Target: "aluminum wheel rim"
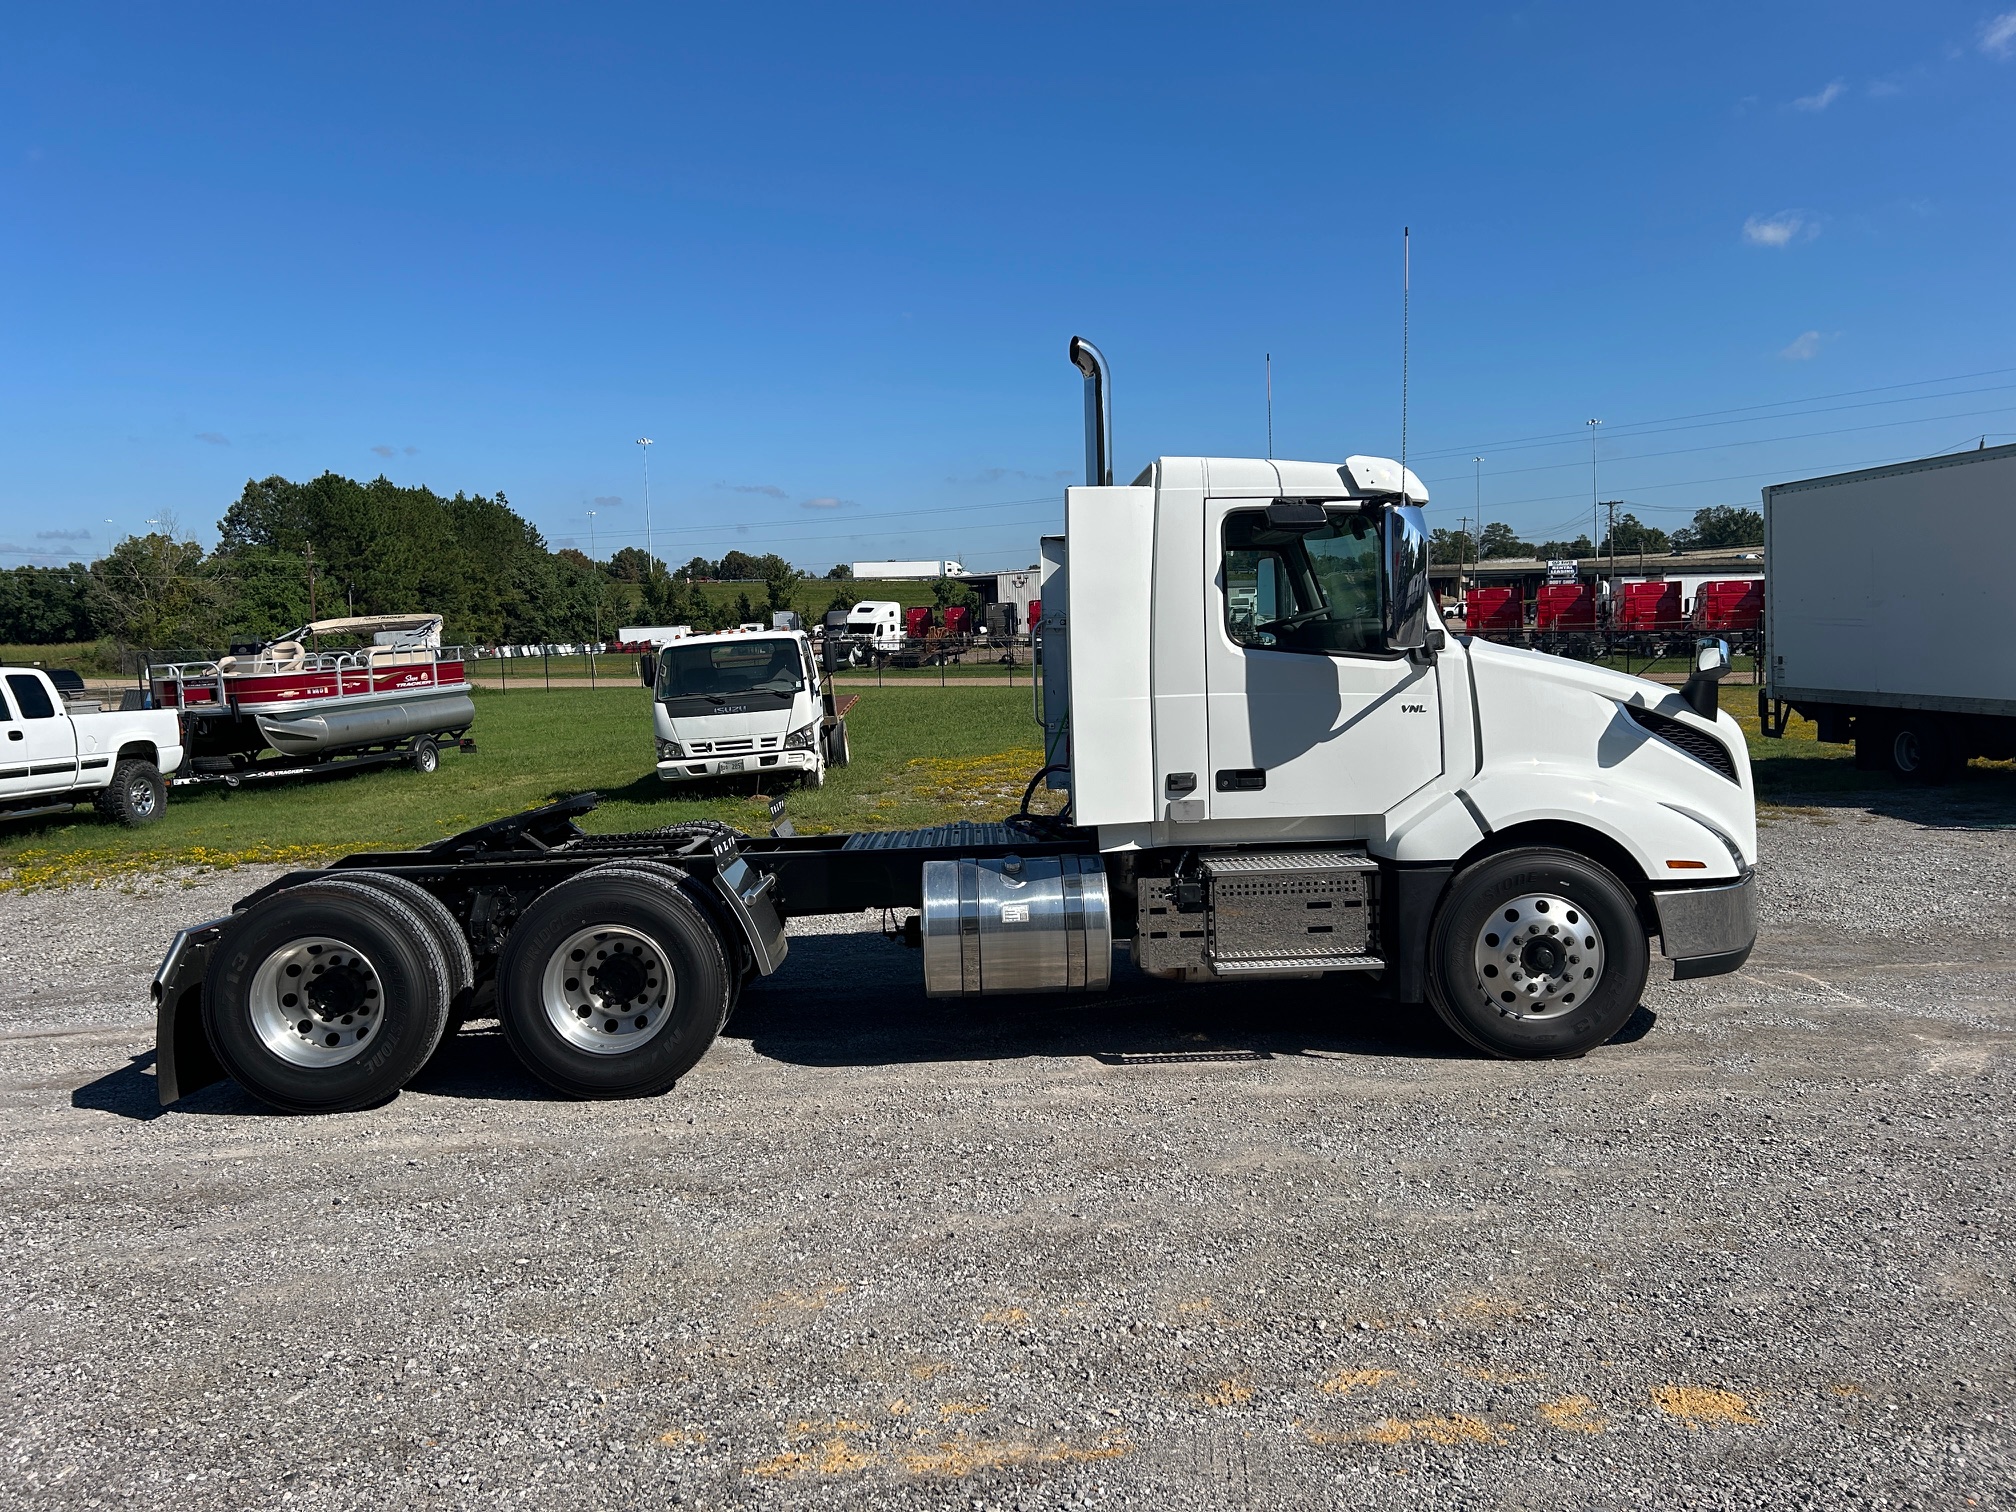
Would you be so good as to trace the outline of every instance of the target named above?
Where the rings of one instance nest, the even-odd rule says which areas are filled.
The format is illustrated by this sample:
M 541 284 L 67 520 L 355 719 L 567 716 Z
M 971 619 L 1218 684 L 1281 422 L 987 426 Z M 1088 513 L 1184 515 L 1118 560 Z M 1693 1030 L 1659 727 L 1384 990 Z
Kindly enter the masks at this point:
M 577 931 L 552 952 L 542 974 L 541 997 L 550 1025 L 568 1044 L 593 1054 L 618 1055 L 632 1052 L 653 1039 L 669 1020 L 675 992 L 662 947 L 645 934 L 625 926 L 603 925 Z
M 1602 935 L 1584 906 L 1553 894 L 1532 894 L 1501 903 L 1479 930 L 1474 955 L 1479 990 L 1502 1015 L 1524 1019 L 1560 1018 L 1582 1006 L 1602 982 L 1604 955 Z
M 352 945 L 330 937 L 313 936 L 295 939 L 272 951 L 254 974 L 248 1000 L 254 1029 L 268 1050 L 291 1064 L 312 1068 L 329 1068 L 352 1060 L 380 1035 L 384 1010 L 383 983 L 373 963 Z
M 155 794 L 152 784 L 144 779 L 138 779 L 129 783 L 128 798 L 129 804 L 136 815 L 144 817 L 152 814 L 155 808 Z

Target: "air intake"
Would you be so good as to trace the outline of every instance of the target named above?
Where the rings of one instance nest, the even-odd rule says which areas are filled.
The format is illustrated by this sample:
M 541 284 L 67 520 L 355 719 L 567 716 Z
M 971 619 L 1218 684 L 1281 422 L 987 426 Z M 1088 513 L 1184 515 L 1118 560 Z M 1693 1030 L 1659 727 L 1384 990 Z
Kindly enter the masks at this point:
M 1738 781 L 1734 760 L 1726 745 L 1718 738 L 1678 719 L 1640 706 L 1626 705 L 1625 710 L 1635 722 L 1656 736 L 1679 749 L 1733 783 Z

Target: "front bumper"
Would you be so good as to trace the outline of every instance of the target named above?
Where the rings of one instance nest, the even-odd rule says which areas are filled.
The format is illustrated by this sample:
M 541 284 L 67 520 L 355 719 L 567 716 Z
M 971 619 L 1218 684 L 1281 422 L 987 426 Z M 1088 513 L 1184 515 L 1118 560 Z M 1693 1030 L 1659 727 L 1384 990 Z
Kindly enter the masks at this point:
M 1735 972 L 1745 964 L 1754 946 L 1756 934 L 1755 872 L 1750 870 L 1735 882 L 1699 888 L 1654 891 L 1652 897 L 1659 917 L 1662 954 L 1673 960 L 1675 981 Z
M 668 782 L 696 782 L 718 777 L 757 774 L 769 772 L 809 772 L 819 764 L 818 752 L 810 750 L 783 750 L 728 757 L 692 758 L 659 761 L 656 765 L 657 777 Z

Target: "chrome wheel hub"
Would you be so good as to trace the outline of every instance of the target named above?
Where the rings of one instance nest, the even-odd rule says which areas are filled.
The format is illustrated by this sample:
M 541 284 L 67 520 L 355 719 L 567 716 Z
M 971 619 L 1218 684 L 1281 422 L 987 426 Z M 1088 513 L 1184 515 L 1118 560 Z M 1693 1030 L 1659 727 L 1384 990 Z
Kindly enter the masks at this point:
M 600 926 L 576 932 L 552 953 L 542 975 L 542 1000 L 551 1026 L 569 1044 L 594 1054 L 621 1054 L 634 1050 L 655 1037 L 669 1017 L 674 997 L 673 983 L 660 947 L 646 935 L 625 926 Z
M 266 1047 L 281 1059 L 303 1067 L 324 1068 L 347 1062 L 363 1051 L 381 1029 L 384 1009 L 383 985 L 373 963 L 348 943 L 328 937 L 302 937 L 275 949 L 256 970 L 248 998 L 253 1027 Z
M 1599 985 L 1603 968 L 1603 942 L 1599 931 L 1582 906 L 1554 895 L 1538 894 L 1517 898 L 1500 905 L 1480 930 L 1474 954 L 1479 989 L 1502 1015 L 1527 1019 L 1550 1018 L 1573 1012 Z

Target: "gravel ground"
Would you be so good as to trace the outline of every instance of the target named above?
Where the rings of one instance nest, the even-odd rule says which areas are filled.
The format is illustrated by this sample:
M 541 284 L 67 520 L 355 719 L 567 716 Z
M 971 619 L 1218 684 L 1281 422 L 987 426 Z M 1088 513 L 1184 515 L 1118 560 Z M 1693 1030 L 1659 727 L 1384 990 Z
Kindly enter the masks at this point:
M 752 990 L 726 1036 L 675 1093 L 643 1103 L 572 1104 L 548 1098 L 481 1024 L 389 1107 L 319 1120 L 270 1117 L 226 1083 L 155 1117 L 145 982 L 171 928 L 221 911 L 261 874 L 0 898 L 8 923 L 0 999 L 0 1278 L 8 1399 L 0 1503 L 10 1506 L 629 1507 L 2009 1506 L 2016 1497 L 2016 1334 L 2009 1193 L 2016 896 L 2006 822 L 1949 797 L 1883 798 L 1773 814 L 1765 829 L 1764 942 L 1740 976 L 1653 988 L 1619 1041 L 1578 1062 L 1532 1065 L 1475 1060 L 1426 1019 L 1319 987 L 1171 990 L 1128 976 L 1103 1000 L 944 1004 L 922 998 L 915 958 L 852 918 L 801 932 L 785 972 Z

